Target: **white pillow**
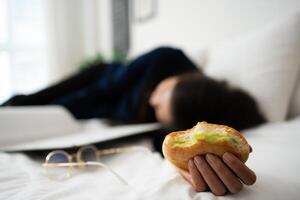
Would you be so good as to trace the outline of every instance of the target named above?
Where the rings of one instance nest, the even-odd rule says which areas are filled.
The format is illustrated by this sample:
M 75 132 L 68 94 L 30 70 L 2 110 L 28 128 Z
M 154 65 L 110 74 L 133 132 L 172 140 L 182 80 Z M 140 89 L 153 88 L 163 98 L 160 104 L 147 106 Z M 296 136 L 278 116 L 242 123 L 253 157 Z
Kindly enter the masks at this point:
M 225 79 L 232 85 L 237 86 L 245 90 L 255 98 L 262 112 L 268 121 L 279 121 L 284 120 L 287 114 L 288 106 L 291 99 L 292 92 L 296 83 L 297 75 L 299 70 L 300 58 L 300 13 L 289 17 L 284 20 L 268 26 L 262 29 L 218 46 L 210 50 L 208 56 L 208 65 L 205 72 L 210 76 L 219 79 Z
M 199 69 L 203 70 L 206 65 L 207 61 L 208 49 L 206 48 L 199 49 L 201 48 L 197 49 L 199 50 L 192 50 L 192 51 L 189 49 L 184 49 L 184 51 L 187 55 L 190 60 L 191 58 L 191 60 Z

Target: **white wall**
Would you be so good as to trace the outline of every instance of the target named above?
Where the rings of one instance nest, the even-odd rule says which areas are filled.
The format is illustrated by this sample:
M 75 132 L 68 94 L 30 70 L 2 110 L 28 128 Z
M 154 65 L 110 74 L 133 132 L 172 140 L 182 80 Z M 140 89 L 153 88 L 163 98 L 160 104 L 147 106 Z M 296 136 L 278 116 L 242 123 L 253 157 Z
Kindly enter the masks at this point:
M 247 32 L 290 14 L 300 9 L 300 0 L 157 0 L 158 8 L 156 17 L 144 23 L 132 23 L 131 32 L 132 33 L 131 54 L 133 56 L 160 45 L 174 45 L 194 54 L 199 50 L 205 47 Z
M 95 56 L 96 53 L 101 52 L 105 57 L 110 58 L 112 50 L 112 38 L 110 10 L 111 3 L 110 0 L 47 0 L 45 8 L 46 14 L 47 40 L 48 70 L 49 82 L 54 82 L 78 70 L 78 66 L 86 59 Z

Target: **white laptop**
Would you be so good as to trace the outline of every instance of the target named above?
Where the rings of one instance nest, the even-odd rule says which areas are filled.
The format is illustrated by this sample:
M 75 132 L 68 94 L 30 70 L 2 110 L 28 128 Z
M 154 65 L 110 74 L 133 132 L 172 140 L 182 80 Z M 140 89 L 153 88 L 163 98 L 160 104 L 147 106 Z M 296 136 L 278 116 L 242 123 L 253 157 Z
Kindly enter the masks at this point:
M 94 143 L 102 142 L 151 131 L 157 130 L 161 127 L 158 123 L 154 123 L 131 125 L 125 125 L 111 126 L 104 120 L 91 120 L 81 121 L 74 119 L 72 115 L 65 109 L 59 106 L 28 106 L 24 107 L 4 107 L 0 108 L 0 150 L 5 151 L 36 150 L 66 148 Z

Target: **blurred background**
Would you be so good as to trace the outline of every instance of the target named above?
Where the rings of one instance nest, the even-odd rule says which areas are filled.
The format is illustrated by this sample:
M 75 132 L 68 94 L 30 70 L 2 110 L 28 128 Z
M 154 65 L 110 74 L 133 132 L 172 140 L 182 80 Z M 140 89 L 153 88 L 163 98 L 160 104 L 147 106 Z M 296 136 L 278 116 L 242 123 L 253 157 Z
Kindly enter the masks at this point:
M 221 41 L 233 38 L 294 12 L 300 8 L 300 0 L 199 0 L 82 0 L 0 0 L 0 103 L 16 93 L 30 93 L 38 90 L 78 70 L 86 64 L 94 59 L 125 61 L 155 47 L 165 45 L 175 46 L 184 49 L 199 65 L 203 64 L 201 56 L 207 47 L 216 44 Z

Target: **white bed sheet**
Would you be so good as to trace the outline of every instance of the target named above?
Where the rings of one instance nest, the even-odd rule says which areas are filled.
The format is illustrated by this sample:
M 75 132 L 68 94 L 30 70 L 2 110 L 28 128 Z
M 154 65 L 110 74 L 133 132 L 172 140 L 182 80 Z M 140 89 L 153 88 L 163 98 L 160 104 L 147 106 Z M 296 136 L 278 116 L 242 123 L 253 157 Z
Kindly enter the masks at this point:
M 250 199 L 261 199 L 265 200 L 270 199 L 300 199 L 300 177 L 299 173 L 300 165 L 300 159 L 299 155 L 300 149 L 300 117 L 289 122 L 268 124 L 261 127 L 246 131 L 245 134 L 253 148 L 253 151 L 247 164 L 257 173 L 258 178 L 255 186 L 245 187 L 239 194 L 220 197 L 216 197 L 209 192 L 195 193 L 191 187 L 181 178 L 173 167 L 156 153 L 147 154 L 140 152 L 133 152 L 106 158 L 105 162 L 118 172 L 122 176 L 129 181 L 129 186 L 125 186 L 120 183 L 104 169 L 100 169 L 92 172 L 79 172 L 66 181 L 60 182 L 49 180 L 45 174 L 40 162 L 34 161 L 24 154 L 17 153 L 11 154 L 0 152 L 0 199 L 80 199 L 202 199 Z

